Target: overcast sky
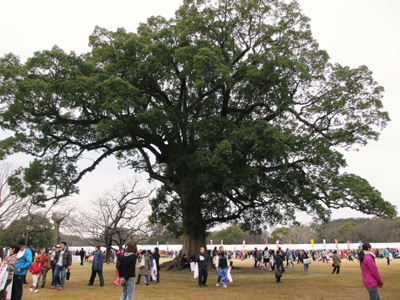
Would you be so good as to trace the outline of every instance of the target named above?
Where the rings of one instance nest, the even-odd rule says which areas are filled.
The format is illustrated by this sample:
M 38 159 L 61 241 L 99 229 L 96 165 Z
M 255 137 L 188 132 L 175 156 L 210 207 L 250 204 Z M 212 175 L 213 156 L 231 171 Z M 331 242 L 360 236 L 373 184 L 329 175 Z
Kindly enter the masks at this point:
M 394 0 L 299 0 L 300 5 L 306 15 L 310 17 L 313 34 L 320 44 L 321 48 L 327 50 L 333 61 L 353 67 L 360 65 L 366 65 L 373 71 L 375 79 L 385 87 L 384 107 L 389 113 L 392 120 L 382 134 L 378 142 L 372 142 L 358 151 L 346 153 L 348 167 L 346 171 L 354 173 L 365 178 L 382 193 L 385 199 L 400 207 L 399 189 L 400 145 L 400 73 L 400 19 L 397 15 L 400 11 L 400 1 Z M 110 0 L 0 0 L 0 56 L 12 51 L 24 60 L 38 50 L 50 49 L 53 45 L 57 45 L 65 50 L 80 53 L 88 51 L 88 38 L 96 25 L 113 30 L 122 26 L 129 31 L 135 31 L 139 23 L 145 21 L 150 15 L 162 15 L 169 18 L 183 1 L 177 0 Z M 88 201 L 100 195 L 103 190 L 110 189 L 120 181 L 134 178 L 135 174 L 129 170 L 118 170 L 116 162 L 110 158 L 91 174 L 83 179 L 80 185 L 81 194 L 73 197 L 72 201 L 87 206 Z M 347 210 L 339 210 L 332 215 L 336 218 L 361 215 Z M 14 156 L 9 160 L 16 168 L 26 161 L 20 156 Z

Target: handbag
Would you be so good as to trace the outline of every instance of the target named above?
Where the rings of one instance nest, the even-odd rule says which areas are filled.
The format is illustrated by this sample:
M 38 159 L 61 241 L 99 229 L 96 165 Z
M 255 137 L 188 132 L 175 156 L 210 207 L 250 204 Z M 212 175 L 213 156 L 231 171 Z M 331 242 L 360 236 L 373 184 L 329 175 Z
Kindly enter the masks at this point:
M 69 280 L 71 275 L 70 271 L 68 270 L 66 274 L 66 280 Z

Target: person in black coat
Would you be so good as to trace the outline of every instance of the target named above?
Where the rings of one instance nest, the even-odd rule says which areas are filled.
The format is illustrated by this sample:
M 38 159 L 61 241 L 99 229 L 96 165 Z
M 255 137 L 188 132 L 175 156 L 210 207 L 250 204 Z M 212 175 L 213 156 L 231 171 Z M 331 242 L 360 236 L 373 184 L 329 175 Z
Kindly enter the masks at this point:
M 84 260 L 86 253 L 82 247 L 80 251 L 79 250 L 80 261 L 80 265 L 83 265 Z
M 125 251 L 124 255 L 119 258 L 118 269 L 120 276 L 121 281 L 121 285 L 123 289 L 122 293 L 121 300 L 129 300 L 133 299 L 135 284 L 135 270 L 137 258 L 136 254 L 137 252 L 137 246 L 133 243 L 129 243 Z
M 200 252 L 198 256 L 196 256 L 195 261 L 197 262 L 198 266 L 198 283 L 200 287 L 207 286 L 206 281 L 207 283 L 208 273 L 208 265 L 210 260 L 208 255 L 206 252 L 204 247 L 200 247 Z
M 274 256 L 275 268 L 275 277 L 277 282 L 281 282 L 281 278 L 283 274 L 285 271 L 284 265 L 283 263 L 285 259 L 283 252 L 280 250 L 278 250 Z
M 160 281 L 160 258 L 159 249 L 157 246 L 154 250 L 153 257 L 155 261 L 156 265 L 157 273 L 157 280 L 156 280 L 158 284 Z

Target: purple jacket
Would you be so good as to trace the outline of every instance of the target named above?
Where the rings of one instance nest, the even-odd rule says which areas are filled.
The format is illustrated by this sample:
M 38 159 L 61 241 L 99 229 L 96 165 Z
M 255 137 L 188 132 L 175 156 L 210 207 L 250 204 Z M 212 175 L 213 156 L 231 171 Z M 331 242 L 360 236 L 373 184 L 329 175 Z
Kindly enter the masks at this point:
M 361 267 L 363 279 L 364 286 L 367 288 L 382 286 L 383 286 L 383 280 L 380 274 L 376 265 L 374 256 L 370 254 L 366 254 L 362 263 L 361 262 Z

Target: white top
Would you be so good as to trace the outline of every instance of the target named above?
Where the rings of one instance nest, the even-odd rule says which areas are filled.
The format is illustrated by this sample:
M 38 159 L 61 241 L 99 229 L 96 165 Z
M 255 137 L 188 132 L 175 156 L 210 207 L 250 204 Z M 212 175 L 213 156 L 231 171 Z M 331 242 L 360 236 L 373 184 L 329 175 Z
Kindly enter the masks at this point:
M 58 266 L 62 266 L 63 264 L 62 265 L 63 256 L 64 252 L 65 254 L 65 250 L 61 250 L 60 253 L 60 254 L 57 264 Z

